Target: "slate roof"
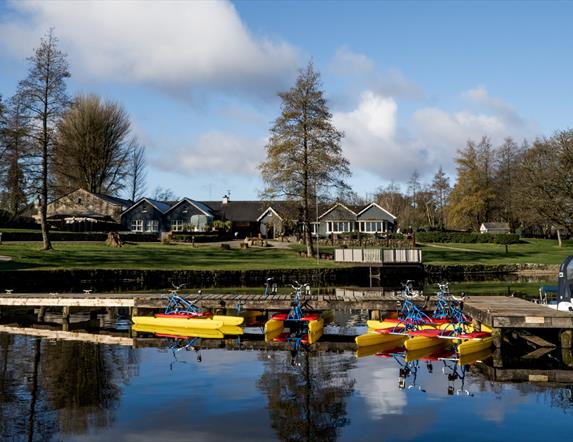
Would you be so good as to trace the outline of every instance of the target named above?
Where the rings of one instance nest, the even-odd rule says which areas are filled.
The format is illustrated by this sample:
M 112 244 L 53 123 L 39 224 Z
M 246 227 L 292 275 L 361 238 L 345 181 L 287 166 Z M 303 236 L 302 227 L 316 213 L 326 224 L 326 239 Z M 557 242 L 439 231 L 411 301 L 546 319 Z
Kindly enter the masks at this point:
M 217 218 L 238 222 L 253 222 L 268 208 L 269 204 L 262 201 L 230 201 L 224 204 L 222 201 L 205 201 L 201 203 L 208 208 Z
M 508 229 L 510 228 L 509 223 L 505 222 L 485 222 L 481 224 L 486 228 L 489 229 Z
M 134 202 L 130 200 L 120 198 L 109 195 L 97 193 L 92 194 L 102 199 L 111 203 L 123 206 L 127 208 L 128 207 L 132 206 Z

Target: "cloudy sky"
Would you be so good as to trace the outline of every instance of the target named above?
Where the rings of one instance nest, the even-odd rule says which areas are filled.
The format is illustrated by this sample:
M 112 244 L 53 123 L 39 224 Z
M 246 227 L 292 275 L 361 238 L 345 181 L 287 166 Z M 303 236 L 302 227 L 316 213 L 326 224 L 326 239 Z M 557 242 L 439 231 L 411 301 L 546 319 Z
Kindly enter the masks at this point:
M 131 116 L 134 131 L 147 148 L 149 194 L 157 187 L 171 188 L 177 195 L 200 199 L 218 199 L 230 189 L 232 199 L 256 199 L 262 187 L 256 166 L 264 159 L 264 147 L 269 128 L 281 109 L 276 93 L 292 87 L 298 70 L 312 60 L 322 75 L 323 85 L 336 126 L 345 132 L 343 151 L 351 163 L 353 189 L 362 196 L 390 182 L 406 183 L 415 169 L 428 182 L 440 166 L 455 177 L 454 157 L 467 140 L 487 135 L 496 143 L 509 135 L 521 141 L 573 127 L 573 26 L 573 2 L 509 2 L 240 1 L 54 1 L 0 0 L 0 93 L 6 98 L 14 94 L 18 81 L 26 76 L 28 58 L 48 28 L 53 26 L 71 65 L 70 93 L 95 93 L 123 104 Z

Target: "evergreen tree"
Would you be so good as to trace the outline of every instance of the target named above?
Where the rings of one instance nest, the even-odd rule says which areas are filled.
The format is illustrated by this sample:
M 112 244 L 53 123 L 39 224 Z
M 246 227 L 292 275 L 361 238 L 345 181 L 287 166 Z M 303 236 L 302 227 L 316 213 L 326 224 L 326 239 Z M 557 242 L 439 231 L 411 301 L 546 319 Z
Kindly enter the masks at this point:
M 437 223 L 440 230 L 446 228 L 445 212 L 445 208 L 447 205 L 449 196 L 451 189 L 448 177 L 443 170 L 441 165 L 433 178 L 431 186 L 431 190 L 437 214 Z
M 295 86 L 288 91 L 278 94 L 282 100 L 281 113 L 274 123 L 266 149 L 266 160 L 259 166 L 265 186 L 264 196 L 270 198 L 280 196 L 300 202 L 302 210 L 303 237 L 307 248 L 307 256 L 312 256 L 314 252 L 310 227 L 311 207 L 315 200 L 317 190 L 325 191 L 328 187 L 343 188 L 347 187 L 344 179 L 350 175 L 349 163 L 342 153 L 341 142 L 343 134 L 334 127 L 321 86 L 319 73 L 315 71 L 313 66 L 310 62 L 307 67 L 299 73 Z
M 460 228 L 470 228 L 477 229 L 482 222 L 491 221 L 492 208 L 495 195 L 493 183 L 493 154 L 488 137 L 483 137 L 480 143 L 476 144 L 472 141 L 468 141 L 465 151 L 459 151 L 456 159 L 458 176 L 455 184 L 450 195 L 450 204 L 448 208 L 448 218 L 451 225 Z

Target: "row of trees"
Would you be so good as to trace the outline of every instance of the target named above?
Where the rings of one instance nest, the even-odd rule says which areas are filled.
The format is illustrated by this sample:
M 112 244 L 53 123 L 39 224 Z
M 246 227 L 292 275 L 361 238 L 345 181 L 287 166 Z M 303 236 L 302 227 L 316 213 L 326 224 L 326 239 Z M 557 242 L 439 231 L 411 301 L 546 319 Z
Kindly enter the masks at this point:
M 521 229 L 527 232 L 546 235 L 552 232 L 573 234 L 573 220 L 570 215 L 573 205 L 573 179 L 569 172 L 573 159 L 573 130 L 556 132 L 552 137 L 535 139 L 532 143 L 524 141 L 520 144 L 509 138 L 496 147 L 485 136 L 478 142 L 468 141 L 465 148 L 458 150 L 455 160 L 457 167 L 456 181 L 450 186 L 448 177 L 440 167 L 430 184 L 421 184 L 418 173 L 414 172 L 409 180 L 407 192 L 402 192 L 398 186 L 392 184 L 375 192 L 375 199 L 399 218 L 401 226 L 416 228 L 477 230 L 482 222 L 507 222 L 512 229 Z
M 80 95 L 70 100 L 65 81 L 71 76 L 66 55 L 58 47 L 58 41 L 51 28 L 41 41 L 33 56 L 28 59 L 29 69 L 27 77 L 19 82 L 16 94 L 4 102 L 0 95 L 0 209 L 10 217 L 17 217 L 33 203 L 39 208 L 45 250 L 51 248 L 46 220 L 48 201 L 80 187 L 95 193 L 116 194 L 124 188 L 124 196 L 134 200 L 145 191 L 145 159 L 144 148 L 131 133 L 131 123 L 123 107 L 117 103 L 103 100 L 96 95 Z
M 573 233 L 573 177 L 569 172 L 573 163 L 573 131 L 562 131 L 549 138 L 539 138 L 530 143 L 526 141 L 519 144 L 509 137 L 500 146 L 494 146 L 486 136 L 478 142 L 470 140 L 456 154 L 457 175 L 455 183 L 450 185 L 449 178 L 440 166 L 430 183 L 422 183 L 418 171 L 413 171 L 405 192 L 395 182 L 375 191 L 372 199 L 397 216 L 401 229 L 452 229 L 475 230 L 484 222 L 507 222 L 512 229 L 520 228 L 536 233 L 546 234 L 551 231 Z M 363 204 L 369 202 L 359 197 L 350 190 L 345 180 L 350 174 L 349 164 L 342 153 L 341 142 L 344 135 L 334 127 L 321 86 L 320 77 L 311 63 L 300 72 L 295 85 L 289 91 L 278 93 L 282 101 L 281 111 L 271 129 L 266 151 L 266 160 L 259 166 L 265 186 L 263 198 L 285 198 L 299 205 L 305 243 L 308 257 L 314 254 L 310 223 L 315 217 L 310 208 L 319 200 L 328 200 L 334 189 L 342 202 L 349 204 Z

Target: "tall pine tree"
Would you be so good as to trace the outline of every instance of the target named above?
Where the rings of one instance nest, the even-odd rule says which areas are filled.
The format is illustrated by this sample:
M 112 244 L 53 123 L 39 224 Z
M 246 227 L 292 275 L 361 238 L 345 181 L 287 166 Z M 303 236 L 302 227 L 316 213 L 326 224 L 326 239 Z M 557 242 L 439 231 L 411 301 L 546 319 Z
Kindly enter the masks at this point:
M 301 206 L 304 242 L 307 249 L 307 256 L 312 256 L 314 252 L 310 227 L 311 209 L 318 189 L 323 192 L 328 189 L 334 187 L 339 189 L 348 187 L 344 180 L 350 173 L 348 160 L 343 156 L 341 144 L 343 133 L 335 128 L 332 122 L 332 115 L 329 111 L 321 87 L 319 73 L 315 71 L 313 66 L 310 62 L 307 67 L 300 71 L 295 86 L 288 91 L 278 94 L 282 100 L 281 113 L 274 123 L 266 149 L 267 159 L 259 166 L 265 186 L 264 196 L 271 198 L 282 197 L 299 202 Z

